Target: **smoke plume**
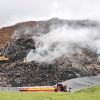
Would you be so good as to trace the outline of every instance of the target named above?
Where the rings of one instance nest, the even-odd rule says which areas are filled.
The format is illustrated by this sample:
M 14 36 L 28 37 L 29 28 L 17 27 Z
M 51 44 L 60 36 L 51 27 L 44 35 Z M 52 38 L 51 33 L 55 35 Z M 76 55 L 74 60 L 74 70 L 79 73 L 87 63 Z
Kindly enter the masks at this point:
M 100 33 L 98 29 L 97 28 L 91 29 L 93 28 L 75 28 L 77 29 L 71 28 L 66 28 L 66 26 L 62 26 L 64 27 L 58 27 L 57 29 L 53 30 L 48 33 L 43 35 L 43 34 L 37 37 L 34 37 L 33 35 L 33 39 L 35 39 L 36 45 L 36 49 L 35 51 L 33 50 L 30 51 L 26 58 L 27 62 L 33 61 L 42 62 L 50 62 L 57 58 L 61 56 L 69 56 L 77 52 L 77 49 L 75 48 L 87 48 L 99 54 L 100 52 Z

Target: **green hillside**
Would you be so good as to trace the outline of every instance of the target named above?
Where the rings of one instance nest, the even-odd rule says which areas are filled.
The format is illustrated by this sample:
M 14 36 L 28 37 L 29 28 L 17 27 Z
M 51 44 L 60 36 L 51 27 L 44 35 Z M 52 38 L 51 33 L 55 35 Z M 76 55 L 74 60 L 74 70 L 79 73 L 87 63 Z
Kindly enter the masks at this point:
M 100 86 L 95 86 L 97 87 L 91 87 L 93 88 L 84 89 L 76 92 L 83 93 L 100 93 Z

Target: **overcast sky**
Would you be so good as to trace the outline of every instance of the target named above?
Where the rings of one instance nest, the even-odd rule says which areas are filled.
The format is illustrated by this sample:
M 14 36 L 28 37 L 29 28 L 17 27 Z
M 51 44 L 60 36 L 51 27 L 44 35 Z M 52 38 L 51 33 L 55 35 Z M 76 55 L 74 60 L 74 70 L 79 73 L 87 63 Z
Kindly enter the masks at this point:
M 95 19 L 100 20 L 100 0 L 0 0 L 0 27 L 4 27 L 3 26 L 15 24 L 15 23 L 30 20 L 39 20 L 46 19 L 54 17 L 62 18 L 67 19 Z

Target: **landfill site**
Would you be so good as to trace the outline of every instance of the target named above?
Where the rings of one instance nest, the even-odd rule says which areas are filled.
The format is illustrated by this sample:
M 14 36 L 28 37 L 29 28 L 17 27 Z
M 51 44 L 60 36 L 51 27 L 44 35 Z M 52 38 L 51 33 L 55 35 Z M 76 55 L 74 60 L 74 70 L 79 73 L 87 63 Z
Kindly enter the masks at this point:
M 78 89 L 88 87 L 86 86 L 91 86 L 92 82 L 94 84 L 100 84 L 100 82 L 95 82 L 91 81 L 87 82 L 87 83 L 83 82 L 82 82 L 81 78 L 88 77 L 92 80 L 91 78 L 94 77 L 99 77 L 97 80 L 100 79 L 100 67 L 99 48 L 95 44 L 96 39 L 99 41 L 100 38 L 98 37 L 99 33 L 97 31 L 98 28 L 100 28 L 100 24 L 94 21 L 84 20 L 78 20 L 74 21 L 68 20 L 64 20 L 56 18 L 52 18 L 52 19 L 41 21 L 30 21 L 26 22 L 18 23 L 12 26 L 4 27 L 0 29 L 0 88 L 2 91 L 4 87 L 6 87 L 8 91 L 12 86 L 12 90 L 17 90 L 17 89 L 13 87 L 21 87 L 42 86 L 53 86 L 57 84 L 58 83 L 64 83 L 69 84 L 73 91 Z M 91 31 L 89 30 L 92 30 L 97 33 L 94 37 L 86 37 L 90 39 L 88 40 L 90 41 L 84 42 L 86 40 L 82 40 L 81 36 L 78 32 L 78 31 L 83 32 L 84 30 L 85 34 L 87 34 Z M 77 36 L 74 38 L 70 38 L 69 31 L 73 34 L 75 33 Z M 76 81 L 71 81 L 74 79 L 80 79 L 79 84 L 77 82 L 77 89 L 73 88 L 76 87 Z M 90 42 L 93 42 L 93 44 L 89 45 Z M 91 84 L 89 84 L 87 84 L 90 82 Z M 84 86 L 81 84 L 85 84 Z M 92 79 L 95 80 L 95 78 Z M 62 33 L 62 38 L 61 36 Z

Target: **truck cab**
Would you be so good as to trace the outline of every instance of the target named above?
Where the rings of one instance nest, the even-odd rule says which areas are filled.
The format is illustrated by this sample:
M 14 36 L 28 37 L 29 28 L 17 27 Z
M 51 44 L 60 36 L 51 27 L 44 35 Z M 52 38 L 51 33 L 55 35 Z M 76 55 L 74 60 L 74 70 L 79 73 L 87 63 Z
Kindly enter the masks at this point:
M 57 84 L 56 92 L 70 92 L 71 88 L 66 84 L 64 84 L 64 85 L 60 83 L 61 84 Z

